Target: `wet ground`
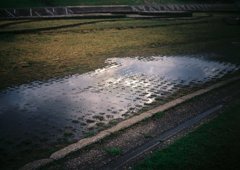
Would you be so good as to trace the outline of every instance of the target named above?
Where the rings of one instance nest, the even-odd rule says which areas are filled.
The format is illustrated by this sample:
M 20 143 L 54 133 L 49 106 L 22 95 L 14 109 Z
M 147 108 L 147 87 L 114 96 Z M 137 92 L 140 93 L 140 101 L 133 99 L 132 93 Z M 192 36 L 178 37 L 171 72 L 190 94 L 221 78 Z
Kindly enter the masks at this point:
M 61 160 L 55 162 L 41 169 L 56 170 L 61 169 L 65 170 L 78 169 L 114 169 L 107 166 L 112 163 L 121 163 L 122 158 L 130 158 L 126 156 L 131 152 L 139 151 L 139 148 L 150 142 L 163 133 L 176 127 L 182 123 L 189 120 L 194 117 L 199 115 L 204 112 L 217 106 L 222 105 L 224 110 L 234 103 L 239 97 L 240 92 L 239 88 L 240 82 L 236 81 L 225 86 L 214 90 L 205 94 L 192 99 L 166 111 L 163 113 L 158 113 L 150 119 L 141 122 L 114 135 L 92 145 L 74 153 Z M 146 152 L 146 150 L 140 150 L 146 154 L 134 155 L 135 159 L 129 160 L 128 164 L 124 167 L 118 169 L 132 169 L 133 165 L 140 162 L 147 157 L 154 151 L 157 149 L 163 149 L 199 126 L 196 124 L 189 129 L 182 131 L 171 139 L 164 142 L 162 140 L 159 145 Z M 203 123 L 210 120 L 220 113 L 215 113 L 202 122 Z M 186 146 L 180 149 L 185 150 L 189 145 Z M 201 148 L 204 142 L 199 144 Z M 205 137 L 205 133 L 200 134 Z M 224 123 L 220 125 L 219 126 L 224 126 Z M 228 131 L 228 134 L 233 132 Z M 110 153 L 109 150 L 113 150 Z M 118 153 L 115 153 L 117 149 Z
M 105 61 L 108 66 L 85 74 L 66 77 L 62 79 L 52 79 L 46 82 L 35 82 L 4 90 L 0 94 L 0 133 L 1 141 L 5 143 L 5 150 L 12 149 L 18 146 L 30 145 L 35 146 L 50 143 L 58 144 L 67 140 L 72 141 L 80 139 L 98 129 L 106 126 L 120 120 L 125 119 L 139 112 L 140 110 L 148 108 L 153 102 L 164 103 L 166 98 L 172 95 L 179 90 L 208 82 L 222 77 L 229 73 L 236 71 L 240 68 L 233 64 L 210 60 L 208 59 L 207 55 L 197 56 L 163 56 L 120 58 L 111 58 Z
M 176 19 L 144 20 L 121 19 L 113 20 L 47 20 L 1 21 L 0 56 L 0 90 L 0 169 L 16 169 L 31 161 L 47 157 L 55 151 L 86 136 L 93 135 L 96 131 L 116 123 L 133 115 L 160 105 L 165 102 L 213 83 L 221 77 L 227 75 L 236 70 L 240 63 L 239 56 L 239 25 L 226 22 L 229 14 L 208 15 L 200 13 L 191 18 Z M 154 57 L 133 57 L 135 56 L 156 56 Z M 178 113 L 171 118 L 177 119 Z M 131 145 L 137 141 L 130 140 Z M 133 56 L 130 58 L 123 58 L 126 56 Z

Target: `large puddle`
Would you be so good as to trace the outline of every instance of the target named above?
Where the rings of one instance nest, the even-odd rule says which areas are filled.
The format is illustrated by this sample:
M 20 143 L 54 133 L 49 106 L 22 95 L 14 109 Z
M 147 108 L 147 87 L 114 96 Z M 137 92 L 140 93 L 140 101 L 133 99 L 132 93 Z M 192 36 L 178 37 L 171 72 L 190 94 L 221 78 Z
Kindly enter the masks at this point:
M 178 90 L 182 88 L 193 86 L 197 84 L 202 84 L 211 80 L 220 78 L 228 73 L 238 70 L 238 67 L 232 64 L 215 61 L 210 61 L 200 56 L 185 57 L 183 56 L 170 56 L 166 57 L 156 56 L 157 57 L 139 58 L 141 57 L 131 58 L 112 58 L 107 60 L 107 67 L 80 75 L 75 75 L 61 79 L 53 79 L 46 82 L 35 82 L 14 88 L 10 88 L 0 93 L 0 135 L 2 139 L 21 142 L 27 139 L 44 143 L 63 139 L 65 137 L 69 137 L 77 139 L 81 138 L 83 134 L 88 132 L 98 126 L 102 126 L 115 119 L 124 119 L 138 112 L 157 100 L 163 100 Z

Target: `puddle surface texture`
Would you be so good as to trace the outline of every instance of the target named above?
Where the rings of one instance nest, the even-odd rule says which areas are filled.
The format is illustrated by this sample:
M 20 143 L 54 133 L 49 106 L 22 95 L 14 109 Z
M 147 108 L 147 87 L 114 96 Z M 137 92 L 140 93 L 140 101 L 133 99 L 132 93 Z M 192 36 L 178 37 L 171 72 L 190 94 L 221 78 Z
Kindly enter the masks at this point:
M 156 100 L 162 100 L 182 88 L 192 86 L 210 81 L 214 79 L 220 78 L 228 73 L 239 69 L 235 65 L 228 63 L 207 60 L 200 56 L 194 57 L 186 57 L 182 56 L 176 57 L 165 57 L 155 56 L 157 57 L 139 58 L 141 57 L 131 58 L 112 58 L 107 60 L 107 67 L 80 75 L 75 75 L 61 79 L 53 79 L 46 82 L 35 82 L 14 88 L 10 88 L 0 93 L 0 135 L 2 139 L 6 139 L 18 141 L 23 141 L 29 139 L 44 143 L 48 141 L 53 141 L 68 137 L 80 139 L 84 133 L 88 132 L 97 125 L 101 125 L 106 124 L 115 119 L 124 118 L 137 112 L 150 104 Z

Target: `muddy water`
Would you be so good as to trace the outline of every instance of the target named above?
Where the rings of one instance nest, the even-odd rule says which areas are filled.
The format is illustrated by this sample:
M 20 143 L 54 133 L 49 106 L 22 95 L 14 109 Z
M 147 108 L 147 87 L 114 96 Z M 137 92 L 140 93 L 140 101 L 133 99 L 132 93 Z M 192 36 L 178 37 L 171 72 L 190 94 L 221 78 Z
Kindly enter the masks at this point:
M 77 139 L 81 138 L 83 134 L 92 130 L 97 126 L 102 126 L 115 119 L 123 119 L 132 115 L 157 100 L 162 100 L 182 88 L 204 83 L 223 76 L 238 69 L 235 65 L 228 63 L 207 60 L 200 56 L 192 56 L 188 57 L 180 56 L 170 56 L 166 57 L 157 56 L 153 57 L 143 58 L 138 57 L 132 58 L 111 58 L 106 61 L 107 67 L 95 71 L 80 75 L 75 75 L 61 79 L 53 79 L 46 82 L 35 82 L 6 90 L 0 93 L 0 137 L 10 143 L 14 141 L 23 142 L 30 139 L 30 143 L 39 142 L 41 143 L 61 141 L 65 138 Z

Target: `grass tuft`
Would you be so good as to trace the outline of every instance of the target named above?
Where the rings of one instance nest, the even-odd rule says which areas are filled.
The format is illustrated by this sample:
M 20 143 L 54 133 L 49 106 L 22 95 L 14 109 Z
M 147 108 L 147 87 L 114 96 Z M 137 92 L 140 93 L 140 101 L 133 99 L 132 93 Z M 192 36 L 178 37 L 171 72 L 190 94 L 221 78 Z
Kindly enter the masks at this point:
M 108 147 L 110 148 L 105 148 L 104 151 L 111 156 L 116 156 L 122 154 L 122 152 L 123 152 L 121 148 L 115 147 Z

